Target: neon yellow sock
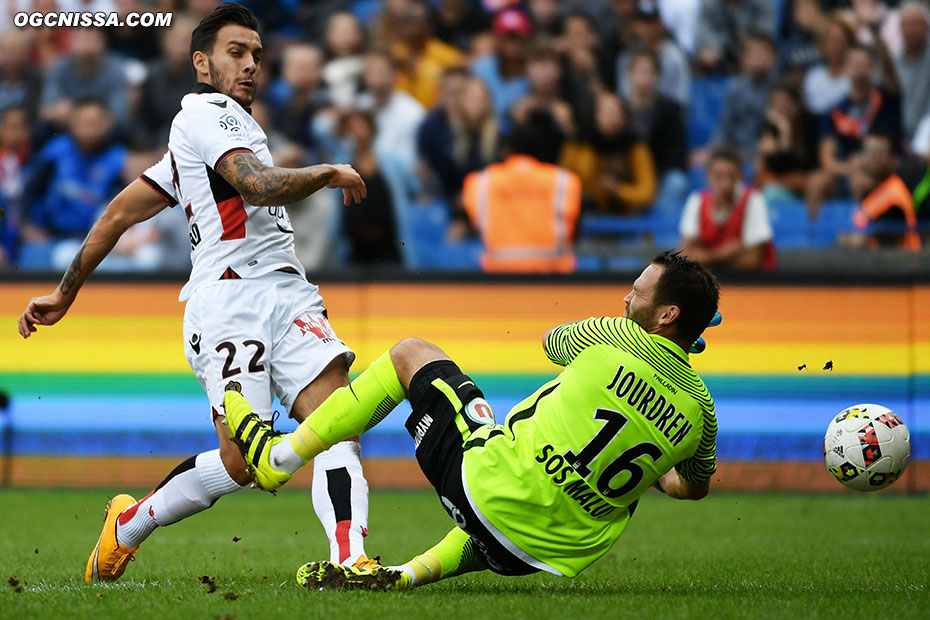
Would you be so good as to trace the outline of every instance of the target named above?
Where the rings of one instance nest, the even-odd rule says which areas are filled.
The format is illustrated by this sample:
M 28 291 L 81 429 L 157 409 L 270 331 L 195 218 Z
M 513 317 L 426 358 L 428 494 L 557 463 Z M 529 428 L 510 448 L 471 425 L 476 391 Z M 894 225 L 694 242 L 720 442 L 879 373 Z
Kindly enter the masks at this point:
M 387 351 L 346 387 L 337 388 L 289 437 L 290 445 L 301 458 L 307 461 L 336 443 L 361 434 L 377 424 L 405 398 L 405 391 L 399 380 L 389 353 Z
M 288 435 L 288 442 L 295 453 L 306 463 L 310 461 L 313 457 L 331 447 L 331 444 L 328 444 L 307 425 L 305 420 L 296 430 Z M 295 460 L 294 467 L 298 465 Z
M 442 541 L 427 551 L 415 557 L 400 567 L 411 578 L 409 587 L 417 587 L 468 572 L 487 569 L 483 562 L 478 559 L 473 550 L 473 543 L 469 534 L 456 527 L 447 534 Z

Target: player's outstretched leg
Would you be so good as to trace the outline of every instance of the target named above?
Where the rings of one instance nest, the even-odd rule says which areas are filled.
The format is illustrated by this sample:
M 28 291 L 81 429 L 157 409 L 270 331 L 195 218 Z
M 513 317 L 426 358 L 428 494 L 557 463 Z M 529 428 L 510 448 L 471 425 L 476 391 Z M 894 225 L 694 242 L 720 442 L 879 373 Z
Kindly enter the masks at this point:
M 229 474 L 218 450 L 213 450 L 190 457 L 177 466 L 154 490 L 141 500 L 136 501 L 128 495 L 117 495 L 107 505 L 104 528 L 87 564 L 84 578 L 88 581 L 117 580 L 123 573 L 144 540 L 158 527 L 172 524 L 212 506 L 218 498 L 242 488 Z
M 487 566 L 475 553 L 473 540 L 468 533 L 456 527 L 447 534 L 444 539 L 427 551 L 415 557 L 403 565 L 388 567 L 403 572 L 405 576 L 400 580 L 398 589 L 406 589 L 423 586 L 444 579 L 475 571 L 488 570 Z
M 292 433 L 281 436 L 274 433 L 269 425 L 261 421 L 241 394 L 227 390 L 225 396 L 226 420 L 234 441 L 242 453 L 256 486 L 269 491 L 275 490 L 289 480 L 296 471 L 314 457 L 339 442 L 362 433 L 377 424 L 405 398 L 405 391 L 398 378 L 390 353 L 385 353 L 347 386 L 338 388 Z
M 121 494 L 112 498 L 107 504 L 105 509 L 103 529 L 95 547 L 89 557 L 85 573 L 85 582 L 115 580 L 123 574 L 126 569 L 128 562 L 134 560 L 134 553 L 138 552 L 139 546 L 126 546 L 119 543 L 117 539 L 117 518 L 127 508 L 136 503 L 135 499 L 127 494 Z
M 298 568 L 296 580 L 300 586 L 310 590 L 352 590 L 397 591 L 410 589 L 473 571 L 486 570 L 487 566 L 475 554 L 471 537 L 459 528 L 455 528 L 439 543 L 401 566 L 372 566 L 365 568 L 351 567 L 325 561 L 310 562 Z

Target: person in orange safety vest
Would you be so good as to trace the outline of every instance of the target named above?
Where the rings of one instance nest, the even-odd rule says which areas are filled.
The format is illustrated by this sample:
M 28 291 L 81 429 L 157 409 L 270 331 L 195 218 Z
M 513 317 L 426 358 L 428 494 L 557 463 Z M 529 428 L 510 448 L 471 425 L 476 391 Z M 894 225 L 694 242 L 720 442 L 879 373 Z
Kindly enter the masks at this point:
M 525 121 L 514 126 L 507 139 L 506 160 L 471 173 L 464 179 L 463 202 L 469 218 L 481 235 L 485 248 L 481 261 L 482 269 L 488 272 L 533 272 L 537 273 L 570 272 L 575 269 L 576 261 L 572 248 L 575 231 L 581 208 L 581 180 L 576 174 L 556 165 L 563 139 L 555 120 L 547 112 L 539 111 L 531 114 Z
M 867 231 L 869 247 L 895 245 L 906 250 L 917 251 L 921 249 L 921 240 L 918 230 L 918 221 L 913 193 L 898 169 L 898 159 L 895 152 L 893 139 L 886 133 L 875 131 L 867 133 L 863 141 L 863 147 L 856 160 L 856 173 L 862 176 L 861 184 L 867 188 L 852 218 L 853 223 L 858 229 Z

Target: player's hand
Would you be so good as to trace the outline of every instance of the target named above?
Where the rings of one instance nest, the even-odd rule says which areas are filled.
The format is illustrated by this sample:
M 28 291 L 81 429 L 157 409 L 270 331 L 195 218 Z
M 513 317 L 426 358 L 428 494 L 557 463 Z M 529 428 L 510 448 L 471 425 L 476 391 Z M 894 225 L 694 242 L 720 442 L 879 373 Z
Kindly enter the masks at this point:
M 342 189 L 344 197 L 344 204 L 349 205 L 353 203 L 358 203 L 367 196 L 367 192 L 365 184 L 358 172 L 352 166 L 345 164 L 334 164 L 332 167 L 334 171 L 333 175 L 327 187 L 332 188 L 338 188 Z
M 37 331 L 35 325 L 52 325 L 59 321 L 66 313 L 71 305 L 71 301 L 67 299 L 57 289 L 52 294 L 33 298 L 29 303 L 19 319 L 19 332 L 23 338 L 28 338 L 33 332 Z
M 697 354 L 702 353 L 706 348 L 706 341 L 700 336 L 690 347 L 690 353 Z M 708 324 L 707 328 L 718 326 L 722 321 L 722 315 L 718 310 Z

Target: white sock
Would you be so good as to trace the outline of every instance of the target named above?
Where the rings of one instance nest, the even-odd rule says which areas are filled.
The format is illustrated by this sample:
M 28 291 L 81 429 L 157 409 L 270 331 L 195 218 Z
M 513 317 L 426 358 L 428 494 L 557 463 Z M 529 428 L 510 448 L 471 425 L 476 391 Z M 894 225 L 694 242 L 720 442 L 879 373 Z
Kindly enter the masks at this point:
M 413 587 L 417 585 L 418 578 L 416 572 L 411 568 L 405 565 L 398 565 L 394 566 L 389 566 L 386 568 L 393 570 L 399 571 L 407 574 L 410 578 L 410 587 Z
M 188 459 L 171 472 L 155 491 L 123 511 L 117 521 L 116 535 L 119 543 L 129 547 L 136 547 L 148 537 L 156 527 L 171 524 L 210 507 L 220 497 L 242 488 L 228 475 L 217 448 Z
M 324 528 L 331 547 L 330 562 L 351 565 L 364 553 L 364 539 L 367 534 L 368 506 L 368 484 L 364 477 L 360 461 L 360 447 L 358 441 L 351 440 L 338 443 L 314 458 L 312 496 L 314 509 Z
M 294 451 L 289 440 L 285 439 L 272 446 L 270 453 L 270 463 L 273 468 L 277 470 L 293 474 L 307 463 Z

